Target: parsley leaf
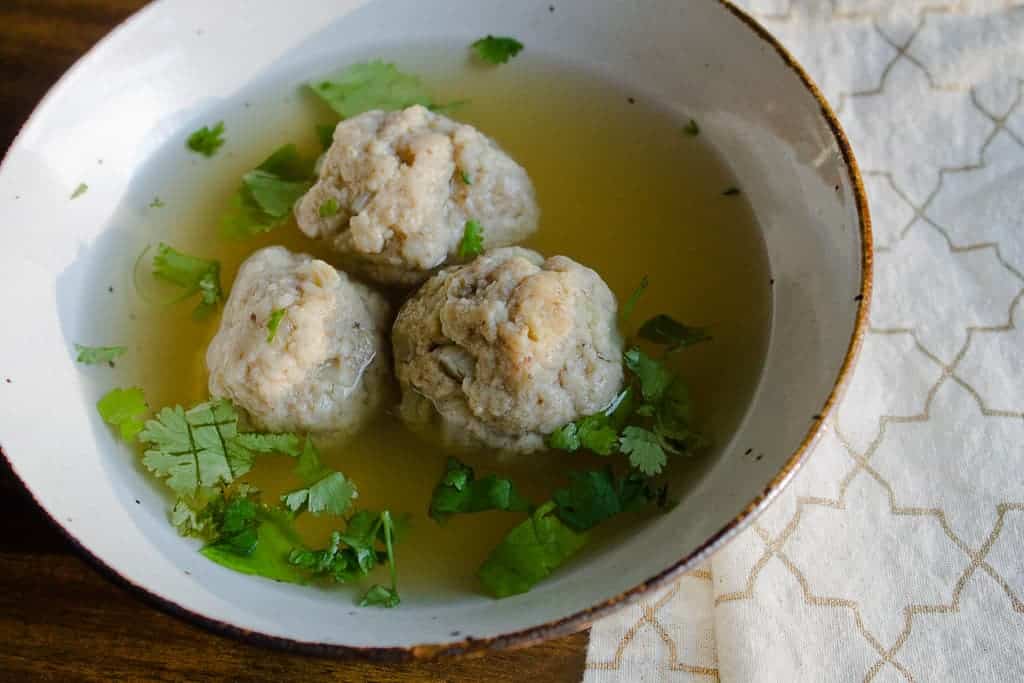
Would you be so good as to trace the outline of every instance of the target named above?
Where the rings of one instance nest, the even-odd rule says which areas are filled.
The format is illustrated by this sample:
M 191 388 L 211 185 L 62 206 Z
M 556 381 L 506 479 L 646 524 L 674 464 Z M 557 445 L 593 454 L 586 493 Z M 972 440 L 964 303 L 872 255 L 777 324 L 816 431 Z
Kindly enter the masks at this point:
M 472 178 L 469 175 L 465 170 L 460 170 L 460 176 L 461 180 L 465 185 L 470 186 L 473 184 Z
M 644 275 L 639 285 L 631 294 L 622 308 L 620 315 L 620 322 L 624 325 L 628 322 L 637 304 L 649 285 L 648 275 Z
M 504 64 L 519 53 L 524 47 L 522 43 L 512 37 L 498 37 L 490 35 L 476 41 L 471 46 L 479 57 L 486 62 L 493 64 Z
M 200 552 L 209 559 L 235 571 L 291 583 L 305 583 L 308 575 L 289 562 L 289 554 L 297 546 L 301 546 L 301 540 L 293 529 L 290 518 L 284 513 L 259 505 L 254 505 L 256 510 L 250 515 L 249 504 L 241 504 L 233 513 L 228 527 L 221 526 L 217 531 L 219 540 L 202 548 Z M 253 542 L 251 529 L 256 533 Z
M 154 419 L 148 420 L 138 438 L 147 444 L 142 463 L 181 497 L 195 498 L 202 489 L 230 483 L 250 470 L 256 454 L 297 449 L 295 436 L 282 434 L 273 435 L 243 434 L 238 433 L 238 415 L 228 401 L 214 401 L 200 404 L 187 411 L 180 406 L 163 408 Z
M 383 531 L 390 574 L 390 587 L 385 587 L 378 584 L 371 586 L 359 602 L 360 606 L 368 606 L 372 605 L 393 608 L 398 606 L 400 599 L 397 589 L 397 571 L 393 547 L 393 539 L 394 527 L 389 510 L 383 510 L 380 516 Z
M 667 346 L 669 352 L 674 352 L 697 343 L 711 339 L 704 328 L 688 326 L 665 314 L 660 314 L 646 321 L 638 330 L 638 336 L 649 341 Z
M 84 194 L 88 191 L 89 187 L 86 183 L 83 182 L 78 185 L 70 196 L 70 199 L 76 199 Z
M 103 396 L 97 403 L 97 409 L 103 420 L 109 424 L 118 428 L 122 439 L 130 442 L 143 430 L 144 424 L 141 417 L 148 409 L 142 389 L 137 387 L 125 389 L 115 388 Z
M 657 435 L 650 430 L 634 426 L 624 428 L 620 443 L 620 448 L 623 453 L 629 456 L 631 466 L 648 476 L 653 476 L 660 473 L 667 461 L 667 456 Z
M 267 343 L 272 343 L 276 336 L 279 327 L 286 313 L 286 309 L 276 309 L 271 312 L 266 325 L 268 331 L 266 339 Z
M 224 143 L 223 132 L 224 134 L 224 121 L 219 121 L 212 129 L 206 126 L 193 132 L 188 138 L 186 142 L 188 149 L 207 157 L 212 157 Z
M 76 343 L 74 346 L 77 353 L 76 360 L 77 362 L 90 365 L 104 363 L 110 363 L 126 352 L 127 348 L 122 346 L 100 347 L 92 347 L 80 345 Z
M 641 390 L 644 400 L 650 403 L 656 403 L 660 400 L 662 395 L 673 379 L 672 373 L 662 364 L 637 348 L 633 348 L 624 353 L 624 359 L 627 366 L 637 377 L 640 382 Z
M 231 205 L 221 219 L 221 232 L 227 236 L 238 239 L 269 231 L 286 221 L 291 214 L 294 204 L 312 187 L 314 174 L 313 163 L 301 157 L 294 144 L 286 144 L 277 149 L 255 169 L 244 174 L 241 185 L 231 200 Z
M 519 494 L 510 480 L 490 475 L 481 479 L 476 479 L 473 469 L 453 457 L 449 457 L 444 475 L 434 489 L 429 508 L 429 516 L 439 522 L 443 522 L 456 513 L 473 513 L 492 510 L 515 511 L 529 511 L 530 503 Z
M 465 223 L 463 236 L 459 244 L 457 254 L 460 259 L 468 259 L 479 255 L 483 250 L 483 227 L 477 220 L 470 220 Z
M 308 486 L 283 495 L 280 499 L 290 511 L 297 512 L 304 507 L 315 516 L 324 512 L 336 515 L 342 515 L 347 511 L 358 494 L 355 485 L 340 472 L 330 470 L 321 464 L 318 453 L 311 438 L 307 437 L 303 451 L 299 456 L 296 471 Z
M 329 198 L 318 207 L 318 213 L 319 217 L 324 218 L 330 217 L 335 215 L 338 213 L 339 207 L 338 202 L 333 198 Z
M 634 472 L 617 481 L 610 469 L 570 473 L 570 484 L 568 488 L 558 490 L 551 496 L 558 506 L 557 515 L 564 522 L 577 531 L 586 531 L 601 522 L 619 513 L 635 509 L 657 498 L 646 483 L 646 478 Z
M 574 555 L 587 542 L 587 535 L 573 530 L 555 516 L 555 502 L 548 502 L 541 506 L 526 520 L 512 529 L 491 553 L 478 571 L 478 576 L 485 589 L 494 597 L 501 598 L 526 592 Z
M 215 260 L 208 260 L 192 256 L 178 251 L 166 244 L 161 242 L 153 259 L 153 275 L 185 289 L 182 298 L 186 298 L 197 292 L 201 294 L 201 300 L 194 312 L 197 317 L 207 313 L 223 298 L 220 282 L 220 263 Z
M 695 120 L 691 118 L 688 122 L 683 128 L 683 132 L 690 137 L 694 137 L 698 136 L 700 132 L 700 128 L 698 124 Z
M 399 71 L 395 64 L 375 60 L 368 62 L 354 64 L 332 77 L 309 84 L 310 88 L 342 118 L 349 118 L 370 110 L 395 111 L 417 104 L 430 105 L 431 101 L 418 77 Z

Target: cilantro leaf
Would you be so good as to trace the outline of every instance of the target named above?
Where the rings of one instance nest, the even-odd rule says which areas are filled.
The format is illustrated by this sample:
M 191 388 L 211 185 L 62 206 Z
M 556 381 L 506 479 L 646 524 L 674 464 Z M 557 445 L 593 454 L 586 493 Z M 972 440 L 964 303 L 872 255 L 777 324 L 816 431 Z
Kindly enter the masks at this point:
M 691 118 L 688 122 L 683 128 L 683 132 L 690 137 L 694 137 L 698 136 L 700 132 L 700 128 L 698 124 L 695 120 Z
M 667 461 L 667 456 L 657 435 L 649 430 L 634 426 L 624 428 L 620 441 L 620 450 L 629 457 L 631 466 L 648 476 L 654 476 L 661 472 Z
M 452 514 L 481 512 L 492 510 L 515 511 L 529 511 L 530 503 L 519 494 L 510 480 L 490 475 L 481 479 L 476 479 L 473 469 L 453 457 L 449 457 L 444 475 L 434 489 L 429 508 L 429 516 L 439 522 L 445 522 Z
M 463 183 L 468 186 L 471 186 L 473 183 L 472 179 L 468 173 L 464 170 L 460 170 L 460 178 Z
M 627 323 L 640 299 L 649 285 L 648 275 L 644 275 L 639 285 L 631 294 L 622 308 L 620 315 L 620 320 L 623 325 Z
M 281 499 L 289 510 L 298 513 L 303 507 L 316 516 L 324 512 L 336 515 L 343 515 L 350 507 L 354 498 L 358 495 L 355 485 L 340 472 L 329 470 L 321 464 L 318 453 L 312 440 L 307 436 L 305 446 L 299 457 L 296 471 L 308 486 L 283 495 Z
M 353 64 L 333 77 L 310 83 L 309 87 L 342 118 L 349 118 L 370 110 L 395 111 L 417 104 L 430 105 L 431 101 L 418 77 L 399 71 L 395 64 L 375 60 L 368 62 Z
M 710 340 L 709 336 L 704 328 L 688 326 L 665 314 L 661 314 L 654 317 L 645 322 L 639 329 L 638 336 L 652 342 L 668 346 L 668 351 L 673 352 L 700 342 Z
M 153 260 L 153 274 L 157 277 L 183 288 L 185 291 L 181 298 L 186 298 L 197 292 L 202 296 L 194 314 L 200 316 L 210 311 L 223 297 L 220 282 L 220 263 L 215 260 L 208 260 L 192 256 L 178 251 L 161 241 Z
M 610 455 L 616 452 L 618 444 L 618 433 L 632 412 L 632 390 L 628 388 L 618 394 L 606 410 L 566 424 L 548 436 L 547 445 L 551 448 L 572 452 L 584 448 L 600 455 Z
M 339 210 L 338 202 L 333 198 L 329 198 L 322 203 L 318 208 L 318 213 L 319 217 L 324 218 L 330 217 L 336 215 Z
M 70 199 L 74 200 L 85 194 L 89 188 L 88 184 L 83 182 L 78 185 L 74 190 L 70 196 Z
M 224 134 L 224 121 L 219 121 L 212 129 L 206 126 L 193 132 L 186 141 L 186 145 L 189 149 L 206 157 L 212 157 L 224 143 L 223 132 Z
M 228 552 L 241 556 L 247 556 L 252 554 L 256 547 L 258 539 L 258 523 L 257 518 L 258 504 L 252 499 L 248 497 L 236 497 L 220 505 L 214 518 L 214 523 L 216 530 L 216 538 L 213 544 Z
M 389 608 L 397 607 L 401 601 L 397 591 L 379 584 L 375 584 L 369 588 L 360 600 L 359 605 L 363 607 L 370 606 L 379 606 Z
M 471 46 L 479 57 L 486 62 L 493 64 L 504 64 L 519 53 L 524 47 L 522 43 L 512 37 L 498 37 L 490 35 L 476 41 Z
M 230 542 L 214 542 L 203 547 L 200 552 L 209 559 L 230 569 L 243 573 L 291 583 L 307 583 L 308 575 L 289 561 L 289 555 L 297 546 L 301 546 L 301 540 L 294 530 L 289 516 L 258 504 L 251 519 L 246 507 L 241 507 L 235 512 L 230 530 L 239 529 Z M 255 529 L 255 542 L 247 546 L 251 539 L 250 529 Z M 237 551 L 248 549 L 247 555 Z
M 148 409 L 142 389 L 137 387 L 125 389 L 115 388 L 100 398 L 97 404 L 97 409 L 103 420 L 109 424 L 118 428 L 122 439 L 130 442 L 143 430 L 144 424 L 141 417 Z
M 364 595 L 360 601 L 360 606 L 368 606 L 372 605 L 393 608 L 398 606 L 400 599 L 397 588 L 397 570 L 393 547 L 393 539 L 394 527 L 389 510 L 383 510 L 380 516 L 383 531 L 390 574 L 390 588 L 379 585 L 372 586 Z
M 546 442 L 549 448 L 571 452 L 577 451 L 582 445 L 579 435 L 578 426 L 576 422 L 568 422 L 547 436 Z
M 457 254 L 460 259 L 468 259 L 479 255 L 483 250 L 483 227 L 477 220 L 470 220 L 465 223 L 463 236 L 459 244 Z
M 77 362 L 90 365 L 104 363 L 111 363 L 127 351 L 127 348 L 122 346 L 100 347 L 92 347 L 80 345 L 76 343 L 74 347 L 77 353 L 76 360 Z
M 295 204 L 312 186 L 314 173 L 313 163 L 301 157 L 294 144 L 286 144 L 277 149 L 255 169 L 244 174 L 241 185 L 231 200 L 231 205 L 221 219 L 221 232 L 227 236 L 238 239 L 269 231 L 281 224 L 289 217 Z
M 637 508 L 656 499 L 656 494 L 650 490 L 643 476 L 632 473 L 617 481 L 610 469 L 570 473 L 570 484 L 568 488 L 557 490 L 552 497 L 557 506 L 558 518 L 577 531 L 586 531 L 601 522 L 619 513 Z
M 541 506 L 526 520 L 512 529 L 491 553 L 478 571 L 478 576 L 485 589 L 494 597 L 501 598 L 526 592 L 560 566 L 585 545 L 588 537 L 585 533 L 579 533 L 566 526 L 555 514 L 556 503 L 548 502 Z
M 302 452 L 299 437 L 294 433 L 264 433 L 248 432 L 237 434 L 232 441 L 233 445 L 255 453 L 279 453 L 297 458 Z
M 641 390 L 644 400 L 650 403 L 656 403 L 660 400 L 662 395 L 673 379 L 673 375 L 663 364 L 636 348 L 625 351 L 624 358 L 626 365 L 636 376 L 640 382 Z
M 266 325 L 268 331 L 266 339 L 267 343 L 272 343 L 276 336 L 279 327 L 286 313 L 286 309 L 276 309 L 271 312 Z
M 332 124 L 318 124 L 316 127 L 317 136 L 323 150 L 323 151 L 327 151 L 333 143 L 333 137 L 336 125 Z

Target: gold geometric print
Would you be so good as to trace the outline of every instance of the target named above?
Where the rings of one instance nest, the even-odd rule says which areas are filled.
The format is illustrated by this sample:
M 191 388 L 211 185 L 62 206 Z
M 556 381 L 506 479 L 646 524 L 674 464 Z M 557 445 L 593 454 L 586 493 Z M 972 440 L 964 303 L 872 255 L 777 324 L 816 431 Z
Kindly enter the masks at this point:
M 746 0 L 739 3 L 779 37 L 817 81 L 838 112 L 860 161 L 874 218 L 876 281 L 870 330 L 845 398 L 829 420 L 814 454 L 787 489 L 755 523 L 709 560 L 711 564 L 641 604 L 593 625 L 585 681 L 1024 681 L 1024 0 Z

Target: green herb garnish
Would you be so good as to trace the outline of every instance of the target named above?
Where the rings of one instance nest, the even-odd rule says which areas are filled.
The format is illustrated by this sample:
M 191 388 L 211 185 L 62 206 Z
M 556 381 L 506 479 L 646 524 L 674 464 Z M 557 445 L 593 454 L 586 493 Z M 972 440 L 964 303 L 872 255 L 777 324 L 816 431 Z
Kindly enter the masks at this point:
M 269 231 L 283 223 L 290 215 L 295 204 L 313 185 L 313 163 L 308 160 L 301 158 L 295 144 L 286 144 L 276 150 L 255 169 L 243 175 L 241 186 L 232 199 L 230 207 L 221 219 L 221 230 L 227 237 L 242 238 Z
M 491 510 L 518 511 L 528 511 L 531 507 L 529 502 L 519 494 L 511 481 L 490 475 L 481 479 L 476 479 L 473 469 L 453 457 L 449 457 L 444 475 L 434 489 L 429 510 L 430 517 L 441 523 L 454 514 L 479 512 Z
M 271 312 L 266 325 L 268 330 L 266 338 L 267 343 L 273 343 L 280 325 L 286 313 L 286 309 L 276 309 Z
M 199 258 L 178 251 L 164 243 L 160 243 L 152 264 L 154 276 L 183 288 L 185 291 L 181 298 L 186 298 L 197 292 L 201 294 L 201 299 L 195 310 L 197 317 L 206 314 L 222 299 L 222 293 L 219 276 L 220 272 L 220 265 L 218 261 Z
M 588 535 L 572 530 L 555 515 L 556 503 L 549 502 L 542 505 L 526 520 L 512 529 L 491 553 L 478 572 L 478 576 L 485 590 L 494 597 L 501 598 L 526 592 L 560 566 L 585 545 Z
M 610 469 L 569 473 L 570 486 L 556 491 L 552 497 L 557 506 L 557 516 L 565 523 L 577 531 L 585 531 L 605 520 L 620 513 L 637 509 L 656 499 L 656 495 L 650 488 L 645 477 L 634 472 L 618 480 Z
M 332 77 L 310 83 L 309 87 L 342 118 L 349 118 L 370 110 L 382 110 L 389 111 L 400 110 L 413 105 L 430 105 L 431 101 L 418 77 L 399 71 L 395 64 L 376 60 L 369 62 L 354 64 Z
M 164 201 L 158 196 L 155 196 L 148 206 L 151 208 L 161 208 L 166 205 Z
M 711 339 L 705 328 L 688 326 L 665 314 L 661 314 L 654 317 L 645 322 L 638 330 L 638 336 L 643 339 L 666 346 L 668 352 L 674 352 L 697 343 Z
M 86 183 L 82 182 L 74 190 L 70 196 L 70 199 L 75 199 L 83 195 L 88 191 L 89 187 Z
M 322 150 L 326 152 L 330 148 L 333 143 L 333 136 L 336 126 L 333 124 L 318 124 L 316 127 L 317 136 L 321 146 Z
M 293 454 L 297 438 L 292 435 L 273 435 L 241 434 L 238 429 L 238 415 L 228 401 L 213 401 L 200 404 L 186 411 L 182 406 L 164 407 L 154 418 L 147 421 L 138 438 L 147 445 L 143 458 L 144 465 L 181 497 L 192 499 L 197 497 L 202 489 L 230 483 L 250 470 L 256 454 L 278 451 Z
M 460 176 L 461 180 L 465 185 L 470 186 L 473 184 L 472 180 L 468 173 L 464 170 L 460 170 Z
M 477 40 L 471 46 L 482 60 L 491 64 L 504 64 L 519 53 L 524 47 L 522 43 L 512 37 L 498 37 L 489 35 L 484 38 Z
M 663 364 L 636 348 L 625 351 L 624 360 L 627 368 L 632 371 L 639 381 L 644 401 L 651 404 L 657 403 L 666 389 L 673 380 L 673 374 Z
M 77 362 L 90 365 L 104 363 L 111 363 L 126 352 L 128 348 L 121 346 L 99 347 L 92 347 L 80 345 L 76 343 L 74 347 L 77 353 L 76 360 Z
M 360 606 L 379 606 L 389 608 L 397 607 L 401 601 L 397 589 L 397 569 L 395 561 L 393 546 L 393 534 L 394 530 L 390 512 L 385 510 L 380 515 L 385 541 L 386 552 L 390 575 L 390 588 L 377 584 L 371 586 L 360 600 Z
M 115 388 L 103 396 L 97 403 L 97 409 L 104 422 L 118 428 L 122 440 L 131 442 L 143 429 L 144 423 L 141 417 L 147 412 L 148 408 L 142 389 L 137 387 L 127 389 Z
M 223 137 L 224 129 L 224 122 L 220 121 L 211 128 L 205 126 L 193 132 L 188 138 L 185 145 L 191 150 L 208 158 L 213 156 L 225 142 Z
M 633 291 L 622 308 L 620 315 L 620 321 L 623 325 L 627 324 L 633 313 L 639 301 L 649 286 L 649 280 L 646 274 L 641 279 L 641 281 L 637 288 Z
M 477 220 L 470 220 L 465 223 L 463 236 L 459 244 L 457 254 L 460 259 L 468 259 L 476 256 L 483 252 L 483 227 Z
M 339 208 L 338 202 L 333 198 L 329 198 L 320 205 L 318 209 L 318 214 L 321 218 L 325 218 L 337 215 Z
M 293 529 L 291 520 L 288 515 L 262 505 L 239 504 L 230 517 L 230 526 L 215 529 L 216 540 L 202 548 L 201 554 L 213 561 L 235 571 L 291 583 L 306 583 L 309 575 L 288 561 L 289 553 L 297 546 L 301 546 L 301 540 Z
M 684 127 L 682 132 L 691 137 L 695 137 L 699 135 L 700 131 L 699 125 L 692 117 Z
M 304 508 L 316 516 L 325 513 L 341 516 L 347 512 L 357 494 L 355 485 L 341 473 L 324 467 L 320 461 L 319 454 L 311 439 L 307 437 L 304 448 L 298 459 L 296 472 L 307 486 L 281 496 L 284 506 L 293 512 L 299 512 Z
M 629 426 L 624 429 L 620 442 L 620 448 L 623 453 L 629 456 L 631 466 L 646 475 L 653 476 L 660 473 L 667 461 L 667 456 L 656 433 L 644 428 L 633 426 Z

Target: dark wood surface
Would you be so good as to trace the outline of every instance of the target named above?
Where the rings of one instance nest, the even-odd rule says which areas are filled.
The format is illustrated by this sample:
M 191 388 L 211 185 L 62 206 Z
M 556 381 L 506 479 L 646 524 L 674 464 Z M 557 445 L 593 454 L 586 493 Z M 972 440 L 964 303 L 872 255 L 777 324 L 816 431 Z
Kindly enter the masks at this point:
M 523 650 L 495 653 L 478 658 L 396 666 L 342 661 L 274 652 L 216 635 L 164 613 L 101 575 L 77 554 L 57 529 L 47 520 L 0 457 L 0 680 L 109 681 L 113 680 L 206 681 L 210 680 L 335 681 L 580 681 L 588 636 L 584 633 Z M 76 59 L 129 14 L 145 4 L 145 0 L 0 0 L 0 149 L 5 151 L 39 99 Z

